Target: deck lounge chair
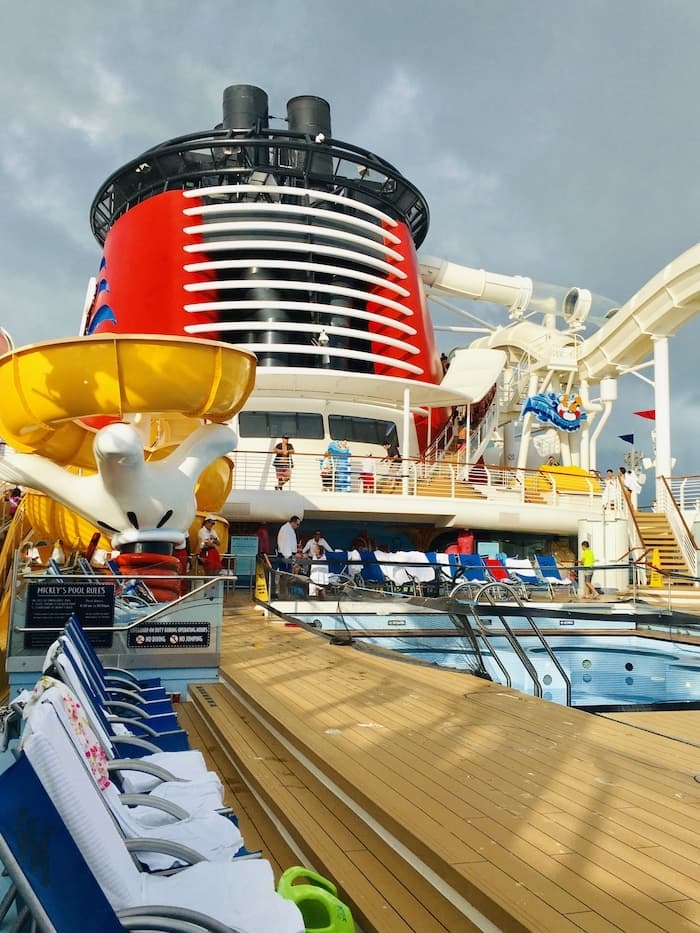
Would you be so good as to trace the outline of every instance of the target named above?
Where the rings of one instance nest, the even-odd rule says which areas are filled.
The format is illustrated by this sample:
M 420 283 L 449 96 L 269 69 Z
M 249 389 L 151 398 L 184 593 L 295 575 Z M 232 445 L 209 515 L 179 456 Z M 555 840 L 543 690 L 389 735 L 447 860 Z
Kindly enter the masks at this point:
M 104 682 L 84 658 L 74 641 L 64 633 L 58 640 L 58 649 L 67 655 L 94 701 L 102 707 L 108 715 L 120 715 L 139 722 L 148 723 L 152 729 L 160 733 L 180 728 L 171 698 L 164 693 L 151 699 L 142 697 L 134 693 L 108 689 Z
M 141 737 L 129 736 L 110 737 L 98 720 L 93 721 L 76 696 L 65 684 L 44 675 L 34 692 L 57 683 L 69 701 L 81 706 L 100 747 L 108 761 L 108 770 L 113 781 L 126 792 L 136 794 L 150 793 L 183 807 L 191 813 L 209 811 L 223 812 L 228 810 L 223 803 L 223 787 L 217 773 L 208 770 L 202 754 L 197 749 L 175 752 L 163 752 L 154 744 Z M 26 694 L 15 699 L 13 703 L 22 718 L 30 695 Z M 119 758 L 120 751 L 125 748 L 131 757 Z
M 152 905 L 115 912 L 25 755 L 20 753 L 19 758 L 0 775 L 0 857 L 19 896 L 18 918 L 15 929 L 23 929 L 32 919 L 41 930 L 52 930 L 61 933 L 84 929 L 89 917 L 89 928 L 104 933 L 122 933 L 127 930 L 162 929 L 193 932 L 199 930 L 215 933 L 231 933 L 232 928 L 193 911 Z
M 453 553 L 449 555 L 450 561 L 455 567 L 454 581 L 455 587 L 459 586 L 460 593 L 467 593 L 471 599 L 481 587 L 493 581 L 482 557 L 477 554 L 457 554 Z
M 506 566 L 500 558 L 496 557 L 485 557 L 484 561 L 490 575 L 495 582 L 504 584 L 514 589 L 518 596 L 522 598 L 527 598 L 527 590 L 522 581 L 510 574 Z
M 362 585 L 369 588 L 391 589 L 391 582 L 386 576 L 378 560 L 375 551 L 360 549 L 358 552 L 361 563 L 360 574 Z
M 552 555 L 541 555 L 537 554 L 536 559 L 541 575 L 550 584 L 554 595 L 557 591 L 562 592 L 566 592 L 570 595 L 576 595 L 576 587 L 573 581 L 567 577 L 563 577 L 555 557 Z
M 455 584 L 455 573 L 457 569 L 455 563 L 451 559 L 452 555 L 442 552 L 427 552 L 426 556 L 435 569 L 435 575 L 438 592 L 437 596 L 444 596 L 452 590 Z
M 132 754 L 137 755 L 140 745 L 139 739 L 147 738 L 151 744 L 149 750 L 155 745 L 162 751 L 181 751 L 190 749 L 186 733 L 176 725 L 172 725 L 173 717 L 167 713 L 165 717 L 153 716 L 149 718 L 118 717 L 109 715 L 100 700 L 71 659 L 70 653 L 59 639 L 48 653 L 44 669 L 65 683 L 75 694 L 85 710 L 93 729 L 106 744 L 117 744 L 121 746 L 129 746 Z
M 126 839 L 143 838 L 168 842 L 162 851 L 145 850 L 138 858 L 151 870 L 165 870 L 191 861 L 192 852 L 177 852 L 180 845 L 210 861 L 229 861 L 243 848 L 243 839 L 236 823 L 211 810 L 193 814 L 181 807 L 158 797 L 125 794 L 108 778 L 106 760 L 93 752 L 97 744 L 96 738 L 85 722 L 81 720 L 81 709 L 72 705 L 69 717 L 59 686 L 47 689 L 25 708 L 25 728 L 21 744 L 26 743 L 31 735 L 39 732 L 47 738 L 57 756 L 62 762 L 68 757 L 76 758 L 89 781 L 84 782 L 84 794 L 89 798 L 90 792 L 106 806 Z
M 81 667 L 99 692 L 114 699 L 122 699 L 148 709 L 152 712 L 173 712 L 172 700 L 158 678 L 138 679 L 130 672 L 123 669 L 113 668 L 105 669 L 98 655 L 76 618 L 71 615 L 62 634 L 64 639 L 70 644 L 73 654 L 79 658 Z
M 543 577 L 536 572 L 529 560 L 509 557 L 506 560 L 506 567 L 511 575 L 522 582 L 526 588 L 528 597 L 538 593 L 541 594 L 545 593 L 551 598 L 553 594 L 552 587 Z
M 161 904 L 198 911 L 212 916 L 221 923 L 253 933 L 304 933 L 304 923 L 298 907 L 275 892 L 272 868 L 266 860 L 256 859 L 227 862 L 199 862 L 170 875 L 150 874 L 138 870 L 130 850 L 143 850 L 145 843 L 133 841 L 127 845 L 106 809 L 96 798 L 82 765 L 74 756 L 61 760 L 56 754 L 48 737 L 39 731 L 30 734 L 24 744 L 24 752 L 86 862 L 115 911 Z
M 101 678 L 108 689 L 115 688 L 121 688 L 137 694 L 144 700 L 151 699 L 164 694 L 159 678 L 139 679 L 131 672 L 122 668 L 104 667 L 98 655 L 78 619 L 73 614 L 65 625 L 64 633 L 76 646 L 86 663 L 90 665 Z

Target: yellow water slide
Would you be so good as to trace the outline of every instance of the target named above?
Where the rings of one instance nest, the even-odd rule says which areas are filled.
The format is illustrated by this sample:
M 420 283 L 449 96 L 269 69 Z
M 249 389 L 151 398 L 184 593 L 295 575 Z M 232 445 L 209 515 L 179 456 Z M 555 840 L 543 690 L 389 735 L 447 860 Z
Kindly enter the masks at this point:
M 0 435 L 16 451 L 41 454 L 59 465 L 95 469 L 92 447 L 96 427 L 86 422 L 99 417 L 137 420 L 147 415 L 152 422 L 175 422 L 182 436 L 183 416 L 191 421 L 192 431 L 204 420 L 225 424 L 240 408 L 254 386 L 255 357 L 249 353 L 215 341 L 147 335 L 108 335 L 66 339 L 19 348 L 0 358 L 0 396 L 5 400 L 0 413 Z
M 239 411 L 254 386 L 255 355 L 223 343 L 192 338 L 145 335 L 104 334 L 36 344 L 12 350 L 0 357 L 0 436 L 19 453 L 37 453 L 70 470 L 94 472 L 93 442 L 98 428 L 110 420 L 129 420 L 143 435 L 147 459 L 159 459 L 169 453 L 204 421 L 226 423 Z M 46 495 L 32 492 L 25 497 L 26 516 L 35 540 L 62 538 L 68 548 L 85 548 L 97 528 Z M 233 464 L 223 456 L 203 471 L 194 489 L 199 512 L 218 512 L 231 490 Z M 109 548 L 106 538 L 99 545 Z

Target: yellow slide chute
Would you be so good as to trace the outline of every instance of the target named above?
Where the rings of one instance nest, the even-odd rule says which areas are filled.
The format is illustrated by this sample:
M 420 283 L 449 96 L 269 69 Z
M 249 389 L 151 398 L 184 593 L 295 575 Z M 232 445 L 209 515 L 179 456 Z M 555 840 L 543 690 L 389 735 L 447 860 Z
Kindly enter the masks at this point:
M 111 334 L 67 339 L 20 348 L 0 357 L 0 395 L 5 401 L 0 412 L 0 436 L 17 451 L 39 453 L 60 465 L 95 469 L 92 445 L 95 431 L 83 423 L 83 419 L 105 416 L 120 419 L 147 414 L 153 419 L 175 419 L 182 434 L 182 416 L 192 420 L 192 431 L 203 419 L 225 424 L 242 406 L 255 384 L 255 356 L 227 344 L 190 338 Z
M 128 420 L 143 429 L 146 459 L 162 459 L 205 420 L 224 424 L 239 411 L 254 386 L 256 359 L 252 353 L 215 341 L 173 336 L 103 334 L 35 344 L 15 349 L 0 357 L 0 396 L 5 400 L 0 410 L 0 436 L 19 453 L 37 453 L 68 469 L 94 472 L 93 440 L 99 425 L 91 424 L 89 419 Z M 26 515 L 35 541 L 63 539 L 67 547 L 85 549 L 96 530 L 95 526 L 42 493 L 29 492 L 25 497 Z M 202 471 L 195 488 L 198 512 L 218 512 L 231 491 L 233 463 L 223 456 Z M 103 536 L 99 546 L 110 549 L 109 540 Z

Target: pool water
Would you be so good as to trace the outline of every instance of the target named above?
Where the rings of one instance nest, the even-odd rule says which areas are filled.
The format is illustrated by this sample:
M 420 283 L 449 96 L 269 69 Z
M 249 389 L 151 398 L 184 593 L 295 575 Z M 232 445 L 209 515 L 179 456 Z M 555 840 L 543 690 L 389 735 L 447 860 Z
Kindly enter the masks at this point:
M 618 635 L 547 635 L 546 641 L 571 684 L 572 706 L 652 704 L 700 702 L 700 647 L 669 640 L 649 640 L 634 634 L 627 629 Z M 392 625 L 393 615 L 342 615 L 342 622 L 338 616 L 306 620 L 327 631 L 350 632 L 367 644 L 373 644 L 423 662 L 450 669 L 468 671 L 477 669 L 478 660 L 468 639 L 458 632 L 448 637 L 414 635 L 410 629 L 426 629 L 427 615 L 397 617 Z M 537 692 L 532 676 L 504 636 L 495 629 L 489 633 L 488 645 L 481 638 L 478 642 L 485 668 L 494 682 L 507 683 L 506 678 L 494 658 L 496 654 L 510 676 L 510 687 L 533 696 Z M 566 703 L 566 681 L 537 637 L 521 634 L 517 641 L 535 669 L 544 698 L 559 703 Z M 451 627 L 445 616 L 440 616 L 440 627 L 444 630 Z M 383 629 L 392 634 L 385 637 L 378 633 Z
M 700 701 L 700 648 L 666 641 L 655 641 L 652 647 L 633 635 L 597 638 L 593 636 L 565 637 L 549 636 L 547 642 L 571 683 L 572 705 L 641 704 Z M 373 643 L 442 667 L 468 671 L 476 666 L 476 659 L 471 646 L 462 639 L 423 639 L 419 638 L 401 639 L 371 638 Z M 541 685 L 543 698 L 562 703 L 566 702 L 566 682 L 538 639 L 521 636 L 519 643 L 534 667 Z M 491 645 L 511 677 L 511 687 L 526 693 L 535 694 L 533 680 L 520 659 L 504 637 L 490 637 Z M 482 657 L 487 671 L 496 682 L 503 682 L 504 678 L 490 651 L 482 648 Z

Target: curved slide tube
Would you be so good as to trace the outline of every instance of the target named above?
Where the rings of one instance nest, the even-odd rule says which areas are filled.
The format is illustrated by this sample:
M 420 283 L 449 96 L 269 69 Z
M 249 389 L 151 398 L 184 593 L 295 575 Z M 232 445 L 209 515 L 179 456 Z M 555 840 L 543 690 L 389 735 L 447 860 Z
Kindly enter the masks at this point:
M 0 397 L 7 400 L 0 411 L 0 436 L 18 452 L 38 453 L 57 464 L 94 470 L 96 466 L 93 450 L 95 431 L 83 424 L 81 420 L 103 415 L 119 420 L 136 414 L 193 418 L 193 431 L 201 418 L 220 423 L 228 422 L 241 407 L 254 386 L 255 356 L 224 343 L 187 338 L 112 334 L 67 339 L 23 347 L 0 357 Z

